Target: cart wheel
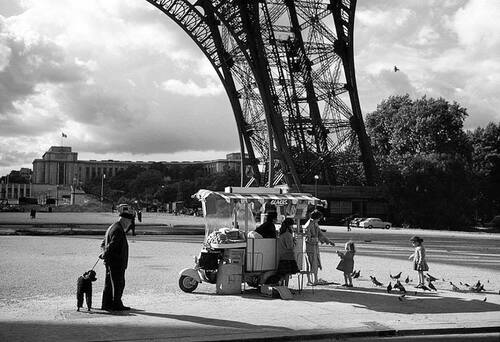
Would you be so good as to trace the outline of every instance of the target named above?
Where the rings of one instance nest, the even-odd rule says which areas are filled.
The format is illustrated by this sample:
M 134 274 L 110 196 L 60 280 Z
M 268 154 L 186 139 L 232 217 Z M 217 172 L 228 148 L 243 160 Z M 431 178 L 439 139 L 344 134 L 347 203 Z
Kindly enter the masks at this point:
M 192 292 L 197 288 L 198 284 L 198 282 L 193 278 L 188 276 L 182 275 L 181 276 L 179 279 L 179 286 L 181 290 L 187 293 L 191 293 Z

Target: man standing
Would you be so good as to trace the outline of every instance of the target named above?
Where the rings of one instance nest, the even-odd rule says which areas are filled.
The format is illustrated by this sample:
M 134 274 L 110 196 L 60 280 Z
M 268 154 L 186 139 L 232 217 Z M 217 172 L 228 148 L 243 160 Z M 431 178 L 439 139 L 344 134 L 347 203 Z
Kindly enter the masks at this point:
M 258 227 L 255 231 L 256 232 L 260 234 L 263 238 L 277 238 L 275 223 L 275 222 L 277 218 L 277 213 L 275 212 L 268 212 L 266 216 L 266 218 L 265 222 Z
M 102 251 L 101 257 L 104 261 L 106 271 L 105 284 L 102 299 L 102 310 L 110 310 L 119 311 L 130 310 L 129 307 L 124 306 L 121 299 L 125 285 L 125 272 L 128 262 L 128 244 L 125 231 L 132 223 L 134 219 L 134 215 L 127 212 L 123 212 L 119 214 L 120 220 L 111 225 L 106 232 L 104 239 L 101 245 Z

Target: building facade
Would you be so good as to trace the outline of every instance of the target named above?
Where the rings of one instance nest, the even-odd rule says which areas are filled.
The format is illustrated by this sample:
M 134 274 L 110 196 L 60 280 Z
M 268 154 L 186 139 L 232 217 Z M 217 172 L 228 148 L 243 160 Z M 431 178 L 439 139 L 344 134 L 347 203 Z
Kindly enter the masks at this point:
M 78 186 L 96 178 L 100 179 L 104 174 L 108 177 L 113 177 L 119 172 L 124 170 L 132 166 L 138 166 L 148 168 L 154 163 L 159 163 L 174 166 L 202 165 L 205 175 L 209 175 L 229 170 L 235 170 L 239 172 L 241 165 L 241 158 L 240 153 L 232 153 L 227 155 L 226 159 L 222 159 L 203 161 L 188 161 L 158 162 L 150 161 L 146 162 L 142 161 L 90 160 L 78 160 L 78 153 L 72 151 L 72 148 L 67 146 L 52 146 L 41 158 L 33 160 L 33 171 L 32 184 L 43 185 Z

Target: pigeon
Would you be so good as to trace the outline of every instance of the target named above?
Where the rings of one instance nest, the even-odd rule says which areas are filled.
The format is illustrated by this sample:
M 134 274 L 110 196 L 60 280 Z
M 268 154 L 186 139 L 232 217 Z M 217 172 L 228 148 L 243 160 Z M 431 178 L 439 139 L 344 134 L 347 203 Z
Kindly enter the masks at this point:
M 430 288 L 425 285 L 422 285 L 421 288 L 425 291 L 432 291 L 429 289 Z
M 405 299 L 405 294 L 404 294 L 398 297 L 399 302 L 400 301 L 403 301 L 404 297 Z
M 394 286 L 394 288 L 396 288 L 400 290 L 400 292 L 406 293 L 406 290 L 399 280 L 398 280 Z
M 467 287 L 471 287 L 469 284 L 465 283 L 463 284 Z
M 371 276 L 370 276 L 372 283 L 377 286 L 383 286 L 383 284 L 378 281 L 375 277 Z
M 454 284 L 450 281 L 451 282 L 449 282 L 452 287 L 452 290 L 455 291 L 460 291 L 460 289 Z
M 481 284 L 479 280 L 475 285 L 470 288 L 470 290 L 474 292 L 478 292 L 485 291 L 484 286 L 484 284 Z
M 428 287 L 433 290 L 436 291 L 437 291 L 436 287 L 434 286 L 430 280 L 429 278 L 428 283 Z
M 394 66 L 394 72 L 397 72 L 401 69 L 397 68 L 397 67 L 398 66 Z
M 486 296 L 483 300 L 483 302 L 486 302 L 487 298 Z
M 410 281 L 409 276 L 407 276 L 405 280 L 405 282 L 407 285 Z
M 352 278 L 355 279 L 359 278 L 360 274 L 360 270 L 356 271 L 354 271 L 352 275 Z
M 391 282 L 390 282 L 387 287 L 387 293 L 390 293 L 393 287 L 392 286 Z
M 437 281 L 438 279 L 434 277 L 428 273 L 427 272 L 427 277 L 431 283 L 432 282 Z
M 402 272 L 397 273 L 399 274 L 394 275 L 394 276 L 390 274 L 390 278 L 393 279 L 399 279 L 402 273 Z

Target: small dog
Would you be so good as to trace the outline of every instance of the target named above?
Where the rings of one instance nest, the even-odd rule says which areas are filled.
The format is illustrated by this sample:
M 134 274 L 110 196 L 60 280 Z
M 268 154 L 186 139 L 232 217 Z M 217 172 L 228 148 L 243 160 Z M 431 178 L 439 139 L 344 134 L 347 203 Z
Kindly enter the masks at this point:
M 96 272 L 93 270 L 89 270 L 79 277 L 77 281 L 77 311 L 80 311 L 80 309 L 83 305 L 83 299 L 85 294 L 86 303 L 87 305 L 88 311 L 91 311 L 92 303 L 92 282 L 97 280 L 96 276 Z

